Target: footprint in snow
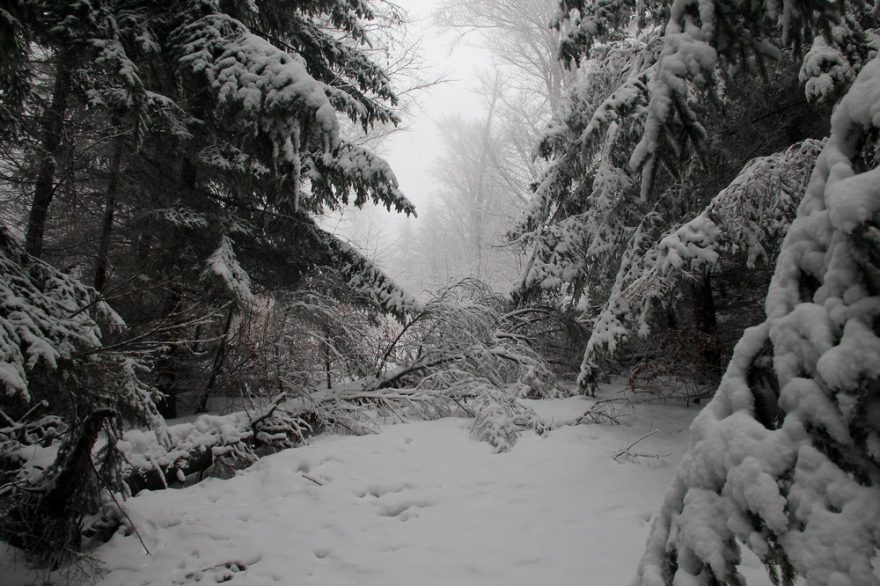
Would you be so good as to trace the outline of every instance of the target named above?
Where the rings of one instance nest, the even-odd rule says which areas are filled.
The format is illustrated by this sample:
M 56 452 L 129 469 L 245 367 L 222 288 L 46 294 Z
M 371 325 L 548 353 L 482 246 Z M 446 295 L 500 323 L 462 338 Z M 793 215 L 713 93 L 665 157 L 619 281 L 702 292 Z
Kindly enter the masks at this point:
M 260 561 L 260 556 L 256 556 L 251 559 L 245 560 L 232 560 L 197 570 L 187 572 L 174 580 L 174 584 L 180 586 L 202 582 L 211 582 L 218 584 L 232 580 L 236 575 L 246 571 L 250 567 Z
M 397 484 L 384 486 L 380 485 L 369 485 L 366 490 L 361 490 L 354 493 L 360 498 L 364 498 L 368 495 L 376 498 L 380 498 L 388 494 L 397 494 L 414 487 L 406 483 L 401 484 Z
M 421 501 L 413 501 L 405 500 L 397 503 L 387 504 L 381 505 L 379 515 L 389 517 L 398 517 L 402 522 L 414 517 L 418 517 L 418 509 L 430 507 L 432 503 Z

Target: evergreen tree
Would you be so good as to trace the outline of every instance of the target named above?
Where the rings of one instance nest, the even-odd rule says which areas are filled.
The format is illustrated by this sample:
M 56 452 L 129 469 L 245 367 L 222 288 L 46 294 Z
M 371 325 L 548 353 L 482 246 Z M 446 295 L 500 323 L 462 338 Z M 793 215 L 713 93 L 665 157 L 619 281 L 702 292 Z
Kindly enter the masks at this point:
M 628 163 L 641 171 L 640 196 L 631 201 L 662 202 L 669 184 L 657 176 L 658 163 L 676 172 L 688 141 L 704 152 L 713 140 L 711 122 L 699 122 L 707 95 L 725 97 L 731 85 L 723 85 L 726 71 L 759 69 L 781 53 L 775 46 L 791 47 L 803 59 L 798 75 L 810 100 L 830 102 L 845 94 L 833 112 L 831 134 L 818 156 L 805 194 L 779 253 L 766 304 L 766 321 L 743 334 L 715 397 L 694 421 L 692 442 L 652 528 L 636 584 L 744 584 L 737 569 L 743 544 L 763 560 L 774 583 L 792 585 L 799 576 L 809 584 L 878 584 L 873 564 L 878 546 L 878 443 L 876 371 L 878 333 L 872 308 L 877 304 L 875 225 L 877 221 L 876 189 L 877 91 L 880 63 L 869 58 L 874 17 L 863 4 L 704 2 L 685 0 L 644 5 L 648 12 L 638 15 L 635 2 L 561 2 L 558 26 L 566 27 L 561 56 L 577 61 L 589 47 L 600 52 L 628 42 L 620 38 L 631 21 L 646 29 L 647 60 L 584 122 L 584 138 L 611 113 L 610 128 L 619 133 L 635 113 L 637 142 Z M 756 231 L 748 226 L 769 200 L 777 211 L 790 207 L 801 191 L 798 178 L 812 163 L 819 145 L 810 141 L 753 162 L 697 216 L 661 232 L 659 241 L 640 222 L 625 256 L 598 330 L 611 340 L 619 336 L 634 299 L 665 294 L 665 278 L 685 267 L 692 271 L 731 251 L 725 242 L 744 244 L 749 263 L 786 229 L 771 235 L 779 216 Z M 750 211 L 729 213 L 737 200 Z
M 92 93 L 92 101 L 114 115 L 124 111 L 133 130 L 109 158 L 110 176 L 120 176 L 108 185 L 95 269 L 95 283 L 103 288 L 130 287 L 135 274 L 141 295 L 117 304 L 131 325 L 148 331 L 154 318 L 184 324 L 211 310 L 217 313 L 215 329 L 244 309 L 242 290 L 251 287 L 263 294 L 300 287 L 309 271 L 331 271 L 348 287 L 366 294 L 375 308 L 402 317 L 416 307 L 415 302 L 354 249 L 320 229 L 313 217 L 341 205 L 374 203 L 409 214 L 414 212 L 386 163 L 366 149 L 344 139 L 341 117 L 364 128 L 397 122 L 390 79 L 362 51 L 368 42 L 364 23 L 376 16 L 368 3 L 308 3 L 280 10 L 274 3 L 189 3 L 159 7 L 132 1 L 118 5 L 113 40 L 102 45 L 102 55 L 117 57 L 119 70 L 125 70 L 139 92 L 121 107 L 118 87 Z M 174 414 L 174 397 L 204 365 L 194 364 L 173 346 L 157 360 L 156 380 L 169 399 L 165 413 Z M 188 335 L 186 327 L 166 340 Z M 206 302 L 204 292 L 207 285 L 214 295 Z
M 781 248 L 766 303 L 766 320 L 743 335 L 714 398 L 693 423 L 692 442 L 652 528 L 636 584 L 744 584 L 737 570 L 742 544 L 763 560 L 774 583 L 792 585 L 799 576 L 809 584 L 878 584 L 873 562 L 878 546 L 878 443 L 876 371 L 877 329 L 872 308 L 877 304 L 875 225 L 877 221 L 876 145 L 879 61 L 869 59 L 868 29 L 874 21 L 862 4 L 703 2 L 677 0 L 655 13 L 669 19 L 662 31 L 662 48 L 649 84 L 643 131 L 629 163 L 642 170 L 642 199 L 649 199 L 658 163 L 683 151 L 685 138 L 699 144 L 711 135 L 699 121 L 691 84 L 712 86 L 723 63 L 744 67 L 777 53 L 772 43 L 776 39 L 801 54 L 812 39 L 799 73 L 809 98 L 827 100 L 845 94 L 833 111 L 831 134 L 818 157 L 803 199 Z M 707 245 L 720 236 L 704 215 L 663 238 L 657 272 L 688 257 L 705 263 Z M 606 13 L 627 3 L 575 3 L 562 3 L 583 17 L 569 42 L 584 41 L 620 16 Z M 716 206 L 752 181 L 763 181 L 779 168 L 757 161 L 712 203 Z M 773 190 L 786 199 L 797 193 L 783 183 Z
M 646 310 L 657 304 L 630 303 L 662 240 L 712 208 L 712 200 L 736 177 L 759 180 L 753 187 L 741 186 L 735 192 L 753 195 L 752 203 L 738 206 L 746 217 L 764 205 L 763 175 L 740 170 L 751 157 L 774 154 L 770 167 L 787 160 L 784 173 L 773 171 L 777 179 L 793 186 L 803 181 L 810 169 L 810 158 L 786 157 L 785 151 L 800 140 L 821 135 L 823 111 L 851 78 L 840 73 L 843 63 L 854 72 L 863 64 L 868 45 L 864 30 L 872 18 L 857 7 L 844 16 L 831 9 L 820 18 L 813 13 L 786 14 L 787 26 L 775 28 L 776 13 L 761 16 L 757 25 L 748 28 L 749 4 L 735 3 L 701 15 L 696 4 L 653 5 L 645 12 L 631 2 L 563 2 L 555 23 L 563 32 L 560 56 L 579 68 L 578 78 L 540 145 L 540 153 L 550 161 L 524 218 L 510 234 L 533 249 L 515 296 L 524 301 L 558 294 L 583 310 L 583 318 L 595 325 L 578 380 L 583 391 L 593 391 L 603 363 L 632 332 L 647 334 Z M 680 320 L 710 340 L 718 337 L 712 278 L 736 264 L 749 271 L 754 261 L 734 246 L 662 294 L 647 297 L 671 309 L 682 300 L 692 313 Z M 800 67 L 789 51 L 771 50 L 773 43 L 803 45 L 794 41 L 814 33 L 819 36 Z M 771 263 L 782 232 L 771 226 L 781 218 L 772 215 L 762 230 L 777 239 L 761 241 Z M 812 104 L 790 98 L 799 81 L 806 83 Z M 825 42 L 817 23 L 821 20 L 838 23 Z M 719 350 L 708 349 L 706 359 L 719 366 Z M 681 30 L 701 30 L 693 43 Z M 772 205 L 782 210 L 788 194 Z M 756 70 L 769 72 L 767 79 L 758 78 Z M 712 47 L 714 30 L 721 50 Z M 769 105 L 755 111 L 756 100 Z M 860 41 L 849 47 L 841 39 Z M 664 19 L 671 19 L 672 26 L 660 26 Z M 662 165 L 669 173 L 656 173 Z
M 875 312 L 880 296 L 877 278 L 877 145 L 880 61 L 866 63 L 850 90 L 835 109 L 830 137 L 820 155 L 806 193 L 782 247 L 768 296 L 766 321 L 743 335 L 714 399 L 692 424 L 692 444 L 653 523 L 637 584 L 656 585 L 688 582 L 732 584 L 745 583 L 737 571 L 741 544 L 751 549 L 766 565 L 775 584 L 792 584 L 799 575 L 810 585 L 831 584 L 878 585 L 872 562 L 880 545 L 880 471 L 877 370 L 880 347 Z
M 105 429 L 109 442 L 94 470 L 108 487 L 123 488 L 116 442 L 125 426 L 146 424 L 156 432 L 158 444 L 169 447 L 161 415 L 176 415 L 174 400 L 182 388 L 204 400 L 222 370 L 235 320 L 257 303 L 272 305 L 274 295 L 312 287 L 359 305 L 372 314 L 386 312 L 402 319 L 421 306 L 355 249 L 321 229 L 314 218 L 330 208 L 373 202 L 396 212 L 415 213 L 385 161 L 344 137 L 343 124 L 356 124 L 365 129 L 398 122 L 391 79 L 368 56 L 367 22 L 379 17 L 369 2 L 319 0 L 283 5 L 273 2 L 199 0 L 164 3 L 129 1 L 16 2 L 0 10 L 0 34 L 15 29 L 0 45 L 0 73 L 4 84 L 0 99 L 5 161 L 32 200 L 23 248 L 5 226 L 0 234 L 0 285 L 4 290 L 0 314 L 0 380 L 5 388 L 0 408 L 11 443 L 3 440 L 4 478 L 19 487 L 3 492 L 4 503 L 1 530 L 5 539 L 53 559 L 78 547 L 83 514 L 97 511 L 99 488 L 89 462 L 97 435 Z M 59 426 L 70 428 L 54 466 L 38 475 L 15 453 L 25 443 L 57 440 L 58 433 L 35 430 L 31 417 L 44 407 Z M 49 92 L 42 89 L 43 76 L 32 63 L 35 55 L 48 58 Z M 29 152 L 13 143 L 17 134 L 36 146 L 35 164 L 28 166 Z M 35 535 L 28 528 L 46 521 L 46 531 Z M 31 126 L 27 114 L 41 110 L 38 122 Z M 47 260 L 68 268 L 73 275 L 54 269 Z M 11 201 L 11 186 L 3 186 L 2 198 Z M 79 279 L 93 279 L 95 290 L 82 284 Z

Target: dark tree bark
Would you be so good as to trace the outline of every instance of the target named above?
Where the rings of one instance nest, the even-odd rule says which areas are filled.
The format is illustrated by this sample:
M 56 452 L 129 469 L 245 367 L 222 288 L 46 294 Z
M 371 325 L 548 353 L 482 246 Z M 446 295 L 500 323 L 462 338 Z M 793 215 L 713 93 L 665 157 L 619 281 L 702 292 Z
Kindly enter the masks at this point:
M 25 240 L 26 251 L 31 255 L 39 257 L 42 253 L 45 228 L 49 207 L 54 196 L 57 161 L 61 154 L 63 142 L 62 138 L 65 120 L 72 83 L 70 67 L 63 58 L 59 58 L 56 70 L 51 102 L 43 117 L 40 150 L 36 180 Z
M 156 375 L 156 388 L 161 393 L 161 397 L 156 403 L 157 409 L 164 419 L 175 419 L 178 415 L 177 407 L 178 381 L 178 350 L 177 345 L 171 344 L 160 353 L 155 363 L 154 371 Z M 160 311 L 160 320 L 173 320 L 175 312 L 179 311 L 183 299 L 182 286 L 180 282 L 176 280 L 178 276 L 173 274 L 166 288 L 166 292 Z
M 111 409 L 98 409 L 90 414 L 76 429 L 79 435 L 69 451 L 59 453 L 53 466 L 44 474 L 37 487 L 21 490 L 16 497 L 12 508 L 2 519 L 0 533 L 6 541 L 50 563 L 53 568 L 58 566 L 70 552 L 78 550 L 80 546 L 82 517 L 87 512 L 83 504 L 84 490 L 88 490 L 94 473 L 92 450 L 105 421 L 115 416 L 116 412 Z
M 181 234 L 175 229 L 174 234 L 166 237 L 162 244 L 162 259 L 168 269 L 164 274 L 169 280 L 160 313 L 161 319 L 168 319 L 183 310 L 185 278 L 181 273 L 182 255 L 183 251 Z M 172 344 L 156 361 L 155 370 L 158 376 L 156 386 L 162 394 L 162 399 L 157 402 L 157 410 L 166 419 L 176 418 L 178 414 L 178 347 Z M 198 182 L 196 166 L 190 158 L 182 156 L 179 171 L 179 184 L 182 192 L 191 193 L 195 191 Z
M 157 374 L 156 389 L 161 393 L 161 398 L 156 401 L 157 410 L 164 419 L 173 419 L 178 416 L 177 405 L 177 376 L 176 351 L 173 346 L 172 348 L 163 352 L 161 356 L 156 362 L 155 371 Z
M 60 518 L 68 514 L 74 498 L 84 484 L 92 469 L 91 453 L 105 420 L 115 416 L 115 411 L 108 409 L 99 409 L 90 414 L 82 424 L 79 439 L 64 461 L 60 466 L 60 471 L 54 482 L 54 487 L 44 496 L 40 507 L 52 516 Z
M 111 237 L 119 183 L 122 163 L 122 153 L 124 146 L 124 142 L 121 138 L 116 140 L 110 168 L 110 175 L 105 196 L 104 207 L 95 272 L 94 288 L 98 291 L 103 293 L 106 284 L 110 242 Z
M 212 365 L 210 376 L 199 402 L 196 412 L 203 413 L 207 411 L 207 402 L 209 397 L 215 389 L 217 378 L 225 360 L 227 341 L 233 318 L 235 309 L 234 305 L 229 308 L 224 327 L 223 334 Z
M 715 379 L 719 379 L 721 372 L 721 358 L 717 343 L 717 333 L 718 325 L 710 275 L 707 271 L 692 287 L 693 307 L 693 313 L 696 330 L 706 335 L 700 353 L 709 370 L 708 374 Z
M 332 388 L 331 367 L 332 363 L 331 356 L 331 351 L 329 341 L 331 337 L 331 334 L 328 328 L 325 328 L 324 333 L 325 337 L 325 341 L 323 345 L 323 355 L 326 383 L 326 387 L 328 390 Z

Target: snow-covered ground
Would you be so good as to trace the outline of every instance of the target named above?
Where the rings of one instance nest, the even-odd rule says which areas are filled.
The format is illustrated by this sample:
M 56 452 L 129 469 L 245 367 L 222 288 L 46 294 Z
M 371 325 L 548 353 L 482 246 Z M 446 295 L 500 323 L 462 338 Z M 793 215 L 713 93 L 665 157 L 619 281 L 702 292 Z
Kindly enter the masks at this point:
M 229 480 L 208 480 L 186 489 L 142 493 L 124 505 L 150 552 L 148 556 L 136 535 L 119 533 L 96 553 L 107 571 L 101 585 L 214 583 L 221 580 L 234 584 L 569 584 L 608 585 L 629 584 L 645 543 L 650 516 L 657 510 L 675 466 L 687 445 L 687 428 L 696 410 L 641 403 L 621 426 L 567 425 L 592 404 L 587 398 L 557 400 L 527 402 L 555 428 L 542 436 L 528 430 L 509 453 L 493 454 L 490 445 L 469 438 L 470 420 L 457 418 L 386 426 L 378 436 L 319 436 L 309 445 L 270 456 Z M 654 429 L 658 430 L 631 451 L 666 456 L 639 460 L 612 457 L 637 438 Z M 747 572 L 750 584 L 768 584 L 757 561 L 749 557 Z

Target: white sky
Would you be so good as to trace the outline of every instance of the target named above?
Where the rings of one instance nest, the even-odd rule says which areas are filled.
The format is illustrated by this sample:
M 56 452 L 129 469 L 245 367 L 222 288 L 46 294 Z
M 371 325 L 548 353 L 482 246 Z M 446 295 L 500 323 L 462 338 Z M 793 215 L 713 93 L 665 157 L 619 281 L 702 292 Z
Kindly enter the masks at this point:
M 416 232 L 430 211 L 429 204 L 437 195 L 434 185 L 434 169 L 443 150 L 442 138 L 436 124 L 442 118 L 456 114 L 475 118 L 484 108 L 480 97 L 475 91 L 479 86 L 479 73 L 491 67 L 491 54 L 479 46 L 480 36 L 472 34 L 462 41 L 456 32 L 444 32 L 433 24 L 433 13 L 440 4 L 439 0 L 395 0 L 396 4 L 407 11 L 410 22 L 408 36 L 421 39 L 421 50 L 427 70 L 422 73 L 425 79 L 444 77 L 446 81 L 423 91 L 416 102 L 404 116 L 402 127 L 374 149 L 390 163 L 404 194 L 416 205 L 418 216 L 411 225 Z M 397 279 L 401 279 L 390 260 L 399 244 L 398 236 L 406 217 L 401 214 L 387 212 L 384 208 L 368 205 L 362 211 L 351 208 L 344 209 L 341 214 L 329 214 L 322 219 L 325 228 L 356 245 L 369 258 Z
M 446 78 L 444 82 L 424 90 L 403 118 L 402 130 L 394 133 L 373 149 L 388 161 L 400 184 L 401 191 L 416 205 L 418 218 L 408 220 L 403 214 L 389 213 L 382 207 L 367 205 L 362 211 L 351 207 L 322 218 L 323 227 L 355 245 L 370 259 L 404 286 L 410 286 L 393 261 L 400 243 L 399 236 L 404 223 L 410 220 L 414 232 L 418 232 L 431 212 L 429 203 L 438 197 L 434 177 L 437 160 L 443 151 L 442 139 L 436 123 L 443 118 L 456 114 L 475 119 L 485 108 L 476 90 L 479 86 L 479 74 L 491 66 L 492 58 L 490 52 L 479 46 L 481 36 L 472 34 L 462 41 L 456 32 L 444 32 L 433 24 L 433 14 L 440 0 L 393 0 L 409 14 L 408 37 L 421 38 L 421 50 L 427 71 L 422 72 L 425 79 Z
M 419 108 L 413 108 L 404 122 L 407 129 L 391 136 L 380 149 L 391 165 L 400 183 L 402 191 L 415 203 L 421 216 L 426 212 L 427 204 L 433 195 L 433 181 L 431 172 L 437 158 L 443 150 L 436 122 L 445 116 L 454 114 L 475 115 L 482 107 L 480 98 L 473 90 L 478 87 L 478 73 L 490 66 L 491 58 L 488 52 L 476 46 L 477 39 L 456 43 L 456 33 L 444 33 L 433 25 L 432 13 L 440 2 L 433 0 L 397 0 L 397 4 L 406 9 L 413 21 L 410 27 L 423 38 L 422 47 L 426 63 L 431 69 L 426 76 L 430 78 L 445 73 L 448 81 L 430 89 L 419 99 Z

